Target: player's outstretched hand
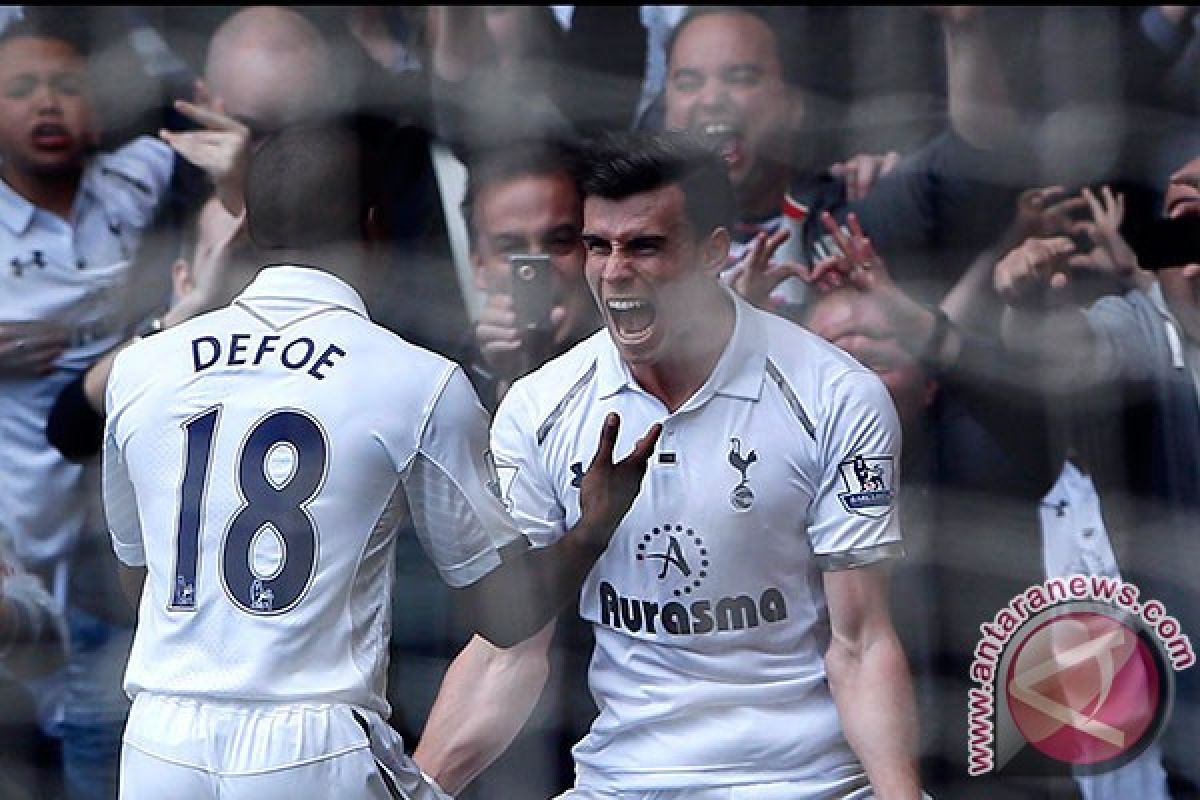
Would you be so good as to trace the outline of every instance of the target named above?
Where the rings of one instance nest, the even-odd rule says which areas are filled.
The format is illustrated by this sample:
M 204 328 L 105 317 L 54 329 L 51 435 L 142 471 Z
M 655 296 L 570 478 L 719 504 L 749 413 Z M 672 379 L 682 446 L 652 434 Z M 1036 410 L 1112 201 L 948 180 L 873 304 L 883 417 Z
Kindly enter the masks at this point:
M 175 101 L 175 109 L 200 126 L 198 130 L 184 131 L 159 130 L 159 136 L 189 162 L 206 172 L 213 182 L 221 202 L 233 216 L 239 216 L 244 208 L 243 188 L 250 152 L 251 131 L 247 125 L 226 113 L 222 100 L 210 96 L 202 81 L 197 83 L 195 103 L 180 99 Z
M 620 428 L 620 417 L 615 413 L 609 413 L 604 420 L 597 450 L 581 482 L 580 497 L 581 517 L 589 523 L 588 528 L 604 540 L 593 543 L 598 551 L 603 549 L 617 526 L 630 508 L 639 491 L 641 482 L 662 430 L 662 423 L 656 423 L 638 440 L 630 454 L 623 459 L 614 463 L 614 450 Z

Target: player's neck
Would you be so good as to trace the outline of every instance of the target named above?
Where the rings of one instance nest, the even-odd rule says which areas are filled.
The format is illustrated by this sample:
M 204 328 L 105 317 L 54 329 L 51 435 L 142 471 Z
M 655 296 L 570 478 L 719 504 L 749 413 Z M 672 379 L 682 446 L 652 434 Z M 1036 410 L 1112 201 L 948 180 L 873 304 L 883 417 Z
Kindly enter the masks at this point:
M 659 399 L 671 413 L 676 411 L 708 381 L 732 337 L 736 318 L 732 303 L 722 294 L 718 306 L 703 313 L 697 313 L 694 318 L 705 321 L 701 327 L 678 337 L 673 349 L 652 363 L 630 365 L 631 372 L 641 387 Z
M 361 293 L 363 278 L 366 274 L 365 259 L 363 248 L 356 244 L 332 244 L 302 248 L 274 248 L 263 253 L 271 263 L 318 269 L 329 273 L 348 283 Z

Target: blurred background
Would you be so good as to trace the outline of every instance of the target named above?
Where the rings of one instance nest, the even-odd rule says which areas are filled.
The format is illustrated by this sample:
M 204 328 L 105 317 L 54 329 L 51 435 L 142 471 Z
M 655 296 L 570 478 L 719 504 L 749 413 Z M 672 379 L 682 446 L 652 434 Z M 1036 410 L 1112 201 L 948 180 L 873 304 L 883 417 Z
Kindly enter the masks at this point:
M 754 235 L 795 224 L 790 243 L 769 257 L 811 268 L 830 254 L 817 214 L 855 211 L 887 266 L 890 287 L 779 285 L 756 293 L 731 277 L 736 289 L 849 349 L 884 378 L 906 426 L 900 502 L 908 556 L 894 568 L 893 613 L 913 671 L 921 719 L 920 766 L 934 798 L 1200 798 L 1200 702 L 1193 668 L 1174 675 L 1174 706 L 1158 743 L 1117 776 L 1099 781 L 1033 755 L 982 779 L 967 777 L 967 697 L 979 627 L 1030 585 L 1075 572 L 1120 576 L 1161 601 L 1189 635 L 1200 625 L 1200 275 L 1200 239 L 1188 220 L 1200 217 L 1200 19 L 1191 6 L 748 6 L 760 21 L 741 72 L 721 66 L 727 50 L 677 36 L 688 6 L 3 6 L 0 27 L 37 24 L 83 52 L 94 118 L 84 165 L 160 132 L 202 128 L 173 104 L 178 99 L 204 101 L 245 126 L 251 140 L 309 114 L 349 109 L 388 121 L 398 155 L 387 168 L 389 252 L 368 305 L 375 321 L 464 365 L 491 411 L 509 382 L 552 353 L 543 351 L 516 365 L 496 361 L 478 324 L 493 295 L 511 289 L 487 278 L 486 265 L 535 247 L 496 245 L 487 192 L 466 197 L 473 166 L 516 140 L 678 127 L 707 137 L 732 163 L 754 164 L 734 179 L 742 209 L 731 276 L 755 255 Z M 137 615 L 120 593 L 102 511 L 94 433 L 76 428 L 61 393 L 109 349 L 180 298 L 172 273 L 177 259 L 203 262 L 195 213 L 213 187 L 213 169 L 177 155 L 133 234 L 121 211 L 108 219 L 119 251 L 75 231 L 77 258 L 114 267 L 95 279 L 79 264 L 68 302 L 35 279 L 50 251 L 30 239 L 13 203 L 0 207 L 0 622 L 0 798 L 113 798 L 121 729 L 129 706 L 120 683 Z M 585 734 L 595 710 L 585 684 L 591 633 L 583 621 L 561 620 L 550 682 L 526 730 L 461 798 L 548 798 L 572 785 L 571 746 Z M 395 726 L 414 747 L 444 671 L 470 632 L 411 531 L 398 535 L 389 691 Z M 944 313 L 958 335 L 949 353 L 887 315 L 902 304 Z M 63 340 L 38 366 L 19 360 L 15 323 L 61 325 Z M 211 300 L 231 295 L 258 264 L 212 258 Z M 0 46 L 0 90 L 14 103 L 22 70 Z M 583 289 L 564 259 L 555 302 Z M 561 350 L 599 324 L 585 314 L 580 328 L 555 335 Z M 0 122 L 9 163 L 25 132 Z M 1083 334 L 1066 339 L 1053 324 L 1067 310 Z M 865 318 L 883 309 L 883 322 L 865 331 Z

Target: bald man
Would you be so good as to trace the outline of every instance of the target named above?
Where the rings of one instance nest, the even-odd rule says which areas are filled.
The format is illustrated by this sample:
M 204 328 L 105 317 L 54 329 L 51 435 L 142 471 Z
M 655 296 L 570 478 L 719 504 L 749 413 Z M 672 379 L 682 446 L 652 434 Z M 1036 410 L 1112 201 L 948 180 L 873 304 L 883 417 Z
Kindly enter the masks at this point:
M 275 129 L 315 113 L 331 110 L 337 103 L 337 59 L 321 31 L 301 13 L 279 6 L 249 6 L 231 15 L 215 30 L 209 44 L 205 66 L 205 79 L 210 94 L 224 105 L 224 110 L 258 133 Z

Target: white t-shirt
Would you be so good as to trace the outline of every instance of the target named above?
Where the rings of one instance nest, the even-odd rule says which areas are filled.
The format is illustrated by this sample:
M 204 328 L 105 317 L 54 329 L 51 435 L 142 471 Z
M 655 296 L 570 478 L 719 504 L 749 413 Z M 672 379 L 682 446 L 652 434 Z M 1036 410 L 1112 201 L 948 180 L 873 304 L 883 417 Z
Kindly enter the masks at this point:
M 136 343 L 118 355 L 108 385 L 104 464 L 104 498 L 115 551 L 123 562 L 149 568 L 124 687 L 132 697 L 141 691 L 227 700 L 345 702 L 389 714 L 385 691 L 396 526 L 410 512 L 422 544 L 448 584 L 460 587 L 476 581 L 501 563 L 500 548 L 523 542 L 488 483 L 487 415 L 460 367 L 441 356 L 416 347 L 370 321 L 358 293 L 333 275 L 314 269 L 285 266 L 266 268 L 233 304 Z
M 87 166 L 69 221 L 34 205 L 0 182 L 0 321 L 47 321 L 63 325 L 69 332 L 70 344 L 48 376 L 26 379 L 0 379 L 0 507 L 5 523 L 12 530 L 15 555 L 26 565 L 44 566 L 65 556 L 83 528 L 89 506 L 82 466 L 69 462 L 46 440 L 46 419 L 60 391 L 99 356 L 124 338 L 132 320 L 152 310 L 131 308 L 127 288 L 133 258 L 169 184 L 174 161 L 173 151 L 162 140 L 141 136 L 113 153 L 97 155 Z
M 636 791 L 789 780 L 811 787 L 813 797 L 843 796 L 866 785 L 866 775 L 842 735 L 823 667 L 829 627 L 820 570 L 853 567 L 902 554 L 894 505 L 901 433 L 893 404 L 878 378 L 838 349 L 790 322 L 753 308 L 736 297 L 737 319 L 732 338 L 708 382 L 673 414 L 635 383 L 604 330 L 512 386 L 497 411 L 491 435 L 502 492 L 518 524 L 537 546 L 552 542 L 579 519 L 578 478 L 593 456 L 604 416 L 614 410 L 622 418 L 615 458 L 621 458 L 655 421 L 665 426 L 639 495 L 582 588 L 579 612 L 593 625 L 596 642 L 588 678 L 600 715 L 574 751 L 579 786 Z

